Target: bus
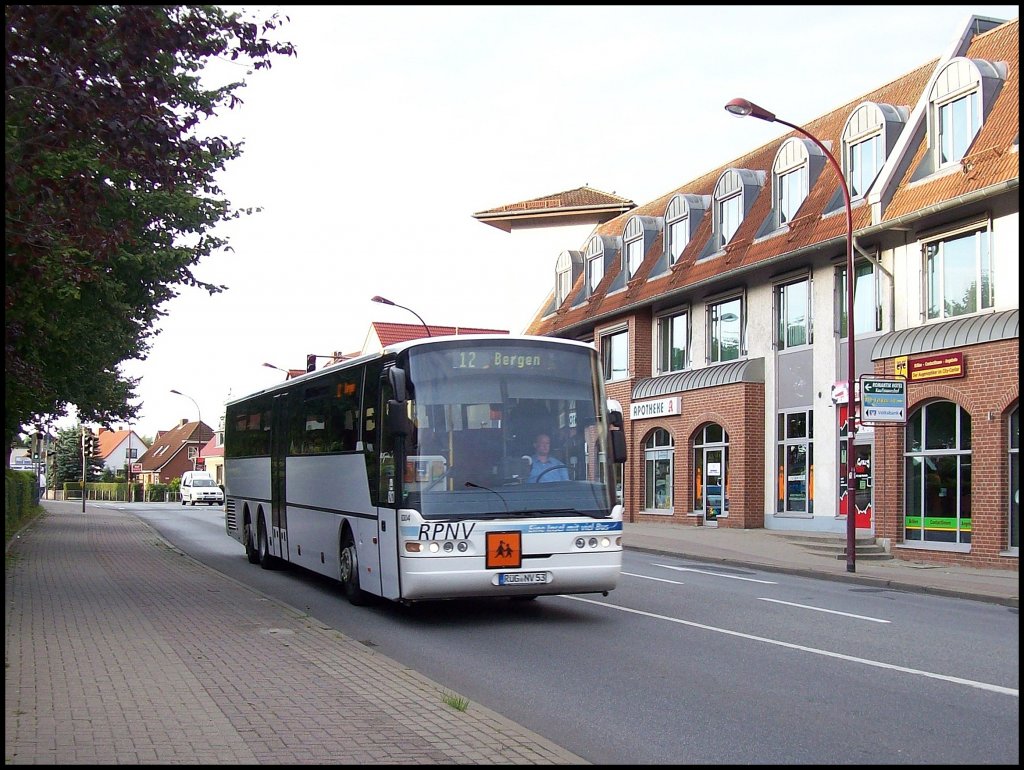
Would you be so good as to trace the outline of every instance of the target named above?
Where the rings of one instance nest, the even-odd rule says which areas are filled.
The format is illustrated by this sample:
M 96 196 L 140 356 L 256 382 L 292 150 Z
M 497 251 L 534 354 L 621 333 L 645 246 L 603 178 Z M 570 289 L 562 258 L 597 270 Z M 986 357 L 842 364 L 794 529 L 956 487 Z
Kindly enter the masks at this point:
M 457 335 L 422 338 L 385 347 L 382 351 L 331 364 L 225 404 L 225 531 L 243 545 L 249 562 L 269 570 L 284 562 L 336 579 L 350 602 L 359 605 L 383 599 L 401 603 L 476 597 L 534 598 L 541 595 L 609 592 L 616 587 L 621 568 L 623 509 L 615 489 L 626 454 L 621 405 L 607 398 L 597 349 L 590 343 L 523 335 Z M 529 482 L 534 438 L 546 432 L 561 471 Z

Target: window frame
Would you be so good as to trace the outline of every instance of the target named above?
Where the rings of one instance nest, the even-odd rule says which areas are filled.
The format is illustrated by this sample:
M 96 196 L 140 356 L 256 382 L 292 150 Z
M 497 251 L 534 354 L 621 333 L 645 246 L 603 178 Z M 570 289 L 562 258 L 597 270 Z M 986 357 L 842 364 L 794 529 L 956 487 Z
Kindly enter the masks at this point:
M 814 513 L 814 412 L 813 408 L 779 410 L 776 421 L 776 461 L 778 468 L 778 475 L 776 479 L 776 516 L 805 516 L 812 517 Z M 792 450 L 803 448 L 804 470 L 801 489 L 804 497 L 804 509 L 795 509 L 792 505 L 791 481 L 792 473 L 791 459 Z M 789 430 L 793 425 L 793 418 L 803 415 L 804 434 L 794 434 Z
M 724 297 L 713 302 L 707 303 L 706 310 L 707 326 L 706 349 L 706 358 L 709 364 L 738 360 L 746 356 L 746 350 L 744 346 L 745 312 L 745 304 L 744 297 L 739 294 Z M 732 320 L 725 320 L 726 312 L 718 313 L 724 306 L 738 303 L 738 312 L 735 320 L 737 341 L 736 346 L 736 355 L 728 358 L 721 356 L 722 347 L 721 339 L 724 335 L 715 331 L 720 328 L 720 324 L 724 322 L 732 324 Z
M 614 382 L 629 379 L 629 332 L 627 327 L 620 327 L 604 331 L 600 335 L 601 344 L 600 346 L 601 354 L 602 372 L 605 382 Z M 625 368 L 616 368 L 617 363 L 623 363 Z M 618 361 L 622 356 L 626 357 L 624 361 Z M 616 376 L 616 373 L 621 373 L 621 376 Z
M 662 374 L 687 370 L 690 364 L 690 317 L 689 308 L 684 308 L 662 314 L 657 317 L 655 327 L 656 374 Z M 683 344 L 680 349 L 675 344 L 676 340 L 677 324 L 681 319 L 682 323 Z M 682 349 L 682 359 L 679 366 L 675 366 L 672 361 L 672 350 Z
M 813 281 L 810 275 L 802 275 L 776 284 L 773 290 L 775 314 L 775 324 L 774 343 L 777 350 L 787 350 L 798 347 L 806 347 L 813 344 Z M 805 341 L 791 344 L 789 340 L 789 331 L 794 324 L 788 322 L 789 309 L 791 304 L 788 290 L 799 285 L 805 285 L 804 297 L 805 315 L 802 327 Z
M 921 288 L 922 294 L 921 315 L 924 322 L 938 322 L 976 314 L 992 309 L 995 305 L 994 261 L 992 255 L 992 236 L 990 223 L 986 221 L 971 224 L 921 241 L 922 257 L 922 277 Z M 947 297 L 947 245 L 962 241 L 970 237 L 974 238 L 973 270 L 974 274 L 973 309 L 950 313 L 948 309 L 950 303 Z M 942 263 L 933 269 L 933 263 L 937 259 Z M 964 255 L 952 254 L 951 261 Z M 936 294 L 941 300 L 936 303 Z
M 644 512 L 670 516 L 674 510 L 674 439 L 667 429 L 658 427 L 652 430 L 645 438 L 642 443 L 644 454 L 644 491 L 643 508 Z M 658 495 L 659 481 L 663 482 L 666 493 L 663 504 L 658 504 Z M 665 475 L 659 478 L 659 472 Z

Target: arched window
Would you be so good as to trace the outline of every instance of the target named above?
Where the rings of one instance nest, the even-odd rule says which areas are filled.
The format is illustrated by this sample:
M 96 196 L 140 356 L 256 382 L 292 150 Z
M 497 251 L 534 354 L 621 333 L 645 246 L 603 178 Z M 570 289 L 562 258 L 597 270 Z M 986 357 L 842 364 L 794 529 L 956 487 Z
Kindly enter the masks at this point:
M 712 251 L 720 251 L 730 242 L 756 198 L 764 182 L 765 175 L 763 171 L 730 168 L 723 172 L 715 187 L 713 198 L 714 202 Z
M 651 432 L 644 442 L 645 462 L 644 470 L 645 488 L 644 509 L 665 512 L 671 511 L 673 507 L 673 469 L 674 443 L 668 431 L 659 428 Z
M 905 124 L 906 107 L 895 107 L 885 103 L 864 102 L 853 111 L 848 119 L 842 135 L 842 159 L 844 175 L 848 183 L 851 199 L 865 196 L 878 175 Z
M 947 544 L 969 544 L 971 540 L 971 496 L 972 482 L 971 437 L 971 419 L 968 412 L 951 401 L 941 400 L 926 404 L 911 414 L 906 427 L 905 477 L 906 487 L 905 540 Z
M 820 157 L 820 152 L 815 145 L 798 138 L 791 138 L 782 144 L 776 156 L 773 166 L 773 210 L 776 227 L 786 226 L 796 215 L 808 194 L 810 169 L 809 159 L 810 153 L 808 145 L 816 151 L 815 155 Z

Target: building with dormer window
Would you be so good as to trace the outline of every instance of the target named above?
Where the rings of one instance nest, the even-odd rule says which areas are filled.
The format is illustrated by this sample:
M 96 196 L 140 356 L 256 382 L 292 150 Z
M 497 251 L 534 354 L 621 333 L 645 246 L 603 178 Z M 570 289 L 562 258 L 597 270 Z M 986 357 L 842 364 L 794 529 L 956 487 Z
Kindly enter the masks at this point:
M 874 535 L 897 557 L 924 562 L 1018 569 L 1019 525 L 1019 22 L 973 17 L 943 55 L 803 125 L 835 154 L 844 172 L 840 178 L 816 144 L 792 130 L 656 198 L 601 217 L 583 238 L 567 240 L 553 255 L 553 283 L 526 332 L 592 342 L 600 351 L 608 395 L 624 405 L 630 456 L 619 481 L 627 519 L 677 525 L 846 533 L 846 497 L 852 494 L 857 533 Z M 901 420 L 871 421 L 860 406 L 854 458 L 846 457 L 846 409 L 861 396 L 847 393 L 849 350 L 847 281 L 854 284 L 855 377 L 904 378 L 906 401 Z M 854 276 L 847 276 L 845 182 L 850 193 L 855 251 Z M 854 463 L 855 490 L 847 490 L 848 462 Z

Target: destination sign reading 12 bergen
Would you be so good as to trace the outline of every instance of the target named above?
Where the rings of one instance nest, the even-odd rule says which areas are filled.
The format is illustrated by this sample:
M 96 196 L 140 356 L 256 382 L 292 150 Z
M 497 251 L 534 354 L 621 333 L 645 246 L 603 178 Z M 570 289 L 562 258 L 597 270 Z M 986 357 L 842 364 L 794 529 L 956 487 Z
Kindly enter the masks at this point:
M 460 350 L 452 354 L 452 364 L 454 369 L 485 369 L 508 370 L 525 370 L 542 368 L 545 364 L 546 355 L 535 350 L 527 351 L 518 351 L 507 348 L 474 350 Z

